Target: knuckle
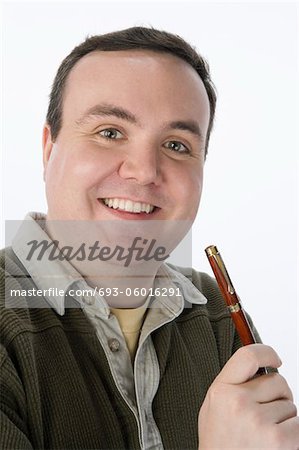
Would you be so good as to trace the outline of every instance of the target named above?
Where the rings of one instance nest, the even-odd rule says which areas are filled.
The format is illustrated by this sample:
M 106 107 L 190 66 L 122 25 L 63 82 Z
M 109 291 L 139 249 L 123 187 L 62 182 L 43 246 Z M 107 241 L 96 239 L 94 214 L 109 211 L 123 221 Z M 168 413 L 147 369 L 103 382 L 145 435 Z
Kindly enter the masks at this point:
M 289 405 L 290 415 L 292 417 L 296 417 L 297 415 L 297 408 L 295 404 L 291 401 L 289 401 Z
M 285 447 L 285 435 L 281 429 L 278 425 L 274 425 L 270 430 L 269 435 L 269 440 L 271 447 L 279 449 L 281 449 Z
M 247 409 L 249 402 L 249 398 L 247 393 L 245 389 L 237 385 L 233 386 L 219 382 L 212 384 L 208 392 L 209 402 L 212 404 L 219 405 L 221 404 L 231 415 L 236 416 L 244 412 L 245 409 Z
M 245 392 L 239 391 L 232 399 L 232 408 L 233 412 L 237 415 L 241 414 L 247 406 L 248 404 L 248 397 Z
M 281 396 L 282 398 L 286 398 L 292 400 L 293 400 L 293 396 L 290 388 L 287 381 L 286 380 L 282 375 L 278 374 L 277 375 L 277 382 L 278 382 L 280 386 Z
M 282 375 L 278 373 L 275 373 L 277 374 L 273 374 L 277 376 L 275 377 L 277 380 L 278 381 L 282 384 L 280 385 L 288 386 L 287 382 L 283 375 Z
M 262 434 L 265 426 L 265 418 L 263 412 L 260 408 L 254 408 L 250 410 L 249 411 L 249 417 L 248 422 L 249 420 L 253 427 L 253 429 L 258 430 L 256 431 Z
M 299 434 L 299 422 L 297 422 L 292 420 L 292 426 L 286 430 L 282 428 L 279 424 L 276 424 L 269 429 L 268 437 L 268 441 L 271 447 L 269 448 L 284 450 L 288 449 L 293 450 L 299 450 L 299 440 L 298 442 Z
M 219 382 L 214 382 L 210 387 L 208 391 L 208 395 L 211 402 L 225 400 L 228 394 L 228 387 L 226 384 Z

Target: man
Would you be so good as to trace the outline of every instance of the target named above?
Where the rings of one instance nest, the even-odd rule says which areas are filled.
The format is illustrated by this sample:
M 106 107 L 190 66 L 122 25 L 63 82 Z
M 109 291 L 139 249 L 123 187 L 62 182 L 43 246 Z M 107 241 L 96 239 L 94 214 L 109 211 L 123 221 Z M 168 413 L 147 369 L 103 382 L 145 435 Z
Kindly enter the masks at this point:
M 6 250 L 1 279 L 6 279 L 6 297 L 3 312 L 1 390 L 2 428 L 1 449 L 154 449 L 263 448 L 299 449 L 299 424 L 290 390 L 285 380 L 276 372 L 256 378 L 257 368 L 267 366 L 277 369 L 281 363 L 274 350 L 260 343 L 242 348 L 215 282 L 209 276 L 193 271 L 190 279 L 188 270 L 164 264 L 163 248 L 168 254 L 184 236 L 196 215 L 201 195 L 204 163 L 215 110 L 216 97 L 205 61 L 182 39 L 164 32 L 138 27 L 88 39 L 74 50 L 61 64 L 53 85 L 43 138 L 44 170 L 48 207 L 47 217 L 36 214 L 27 217 L 10 248 Z M 137 240 L 133 246 L 134 258 L 126 265 L 123 249 L 134 239 L 141 236 L 144 245 L 150 240 L 156 247 L 155 257 L 145 263 L 137 249 Z M 102 238 L 108 243 L 100 258 L 94 258 Z M 78 294 L 79 289 L 94 289 L 92 297 Z M 61 253 L 53 254 L 52 242 Z M 59 288 L 63 295 L 50 295 Z M 112 244 L 117 244 L 117 251 L 110 252 Z

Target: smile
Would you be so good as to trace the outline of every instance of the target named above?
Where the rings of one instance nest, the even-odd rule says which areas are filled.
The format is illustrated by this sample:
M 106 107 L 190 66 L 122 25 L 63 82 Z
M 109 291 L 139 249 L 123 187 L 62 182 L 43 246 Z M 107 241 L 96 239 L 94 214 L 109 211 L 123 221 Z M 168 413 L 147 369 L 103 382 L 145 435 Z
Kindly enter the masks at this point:
M 104 204 L 110 208 L 138 214 L 146 212 L 145 213 L 149 214 L 153 212 L 155 208 L 155 206 L 151 204 L 147 203 L 139 202 L 135 202 L 131 200 L 115 198 L 103 198 L 105 199 L 101 199 Z

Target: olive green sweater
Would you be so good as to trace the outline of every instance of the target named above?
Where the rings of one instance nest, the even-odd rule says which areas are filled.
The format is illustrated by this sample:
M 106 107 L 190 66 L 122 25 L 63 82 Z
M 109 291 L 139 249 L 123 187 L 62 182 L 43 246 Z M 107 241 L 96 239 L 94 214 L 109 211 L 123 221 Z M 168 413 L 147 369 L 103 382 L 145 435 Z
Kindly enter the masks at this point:
M 62 317 L 50 308 L 26 308 L 26 297 L 22 308 L 2 308 L 0 371 L 1 381 L 1 402 L 0 449 L 140 449 L 136 419 L 116 387 L 104 352 L 94 330 L 80 308 L 68 308 Z M 160 368 L 160 384 L 153 403 L 153 415 L 160 432 L 165 449 L 198 449 L 197 419 L 199 410 L 210 385 L 225 363 L 241 344 L 214 280 L 207 275 L 193 271 L 193 283 L 208 299 L 207 305 L 191 305 L 176 319 L 153 332 L 152 337 Z M 8 298 L 10 289 L 33 289 L 34 283 L 12 251 L 8 248 L 6 258 L 6 266 L 4 270 L 4 250 L 0 255 L 1 270 L 0 275 L 2 304 Z

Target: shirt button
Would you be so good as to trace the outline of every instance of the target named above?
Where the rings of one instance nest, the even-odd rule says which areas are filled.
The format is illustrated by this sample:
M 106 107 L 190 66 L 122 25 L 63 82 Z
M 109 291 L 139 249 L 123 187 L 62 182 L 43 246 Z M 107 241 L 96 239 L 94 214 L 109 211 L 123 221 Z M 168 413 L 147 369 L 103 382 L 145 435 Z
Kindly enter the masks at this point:
M 111 339 L 109 339 L 108 343 L 109 347 L 112 352 L 116 352 L 118 351 L 120 347 L 120 343 L 117 339 L 113 338 Z
M 86 298 L 85 296 L 83 300 L 85 304 L 89 305 L 93 305 L 94 303 L 94 297 L 91 297 L 87 296 Z

